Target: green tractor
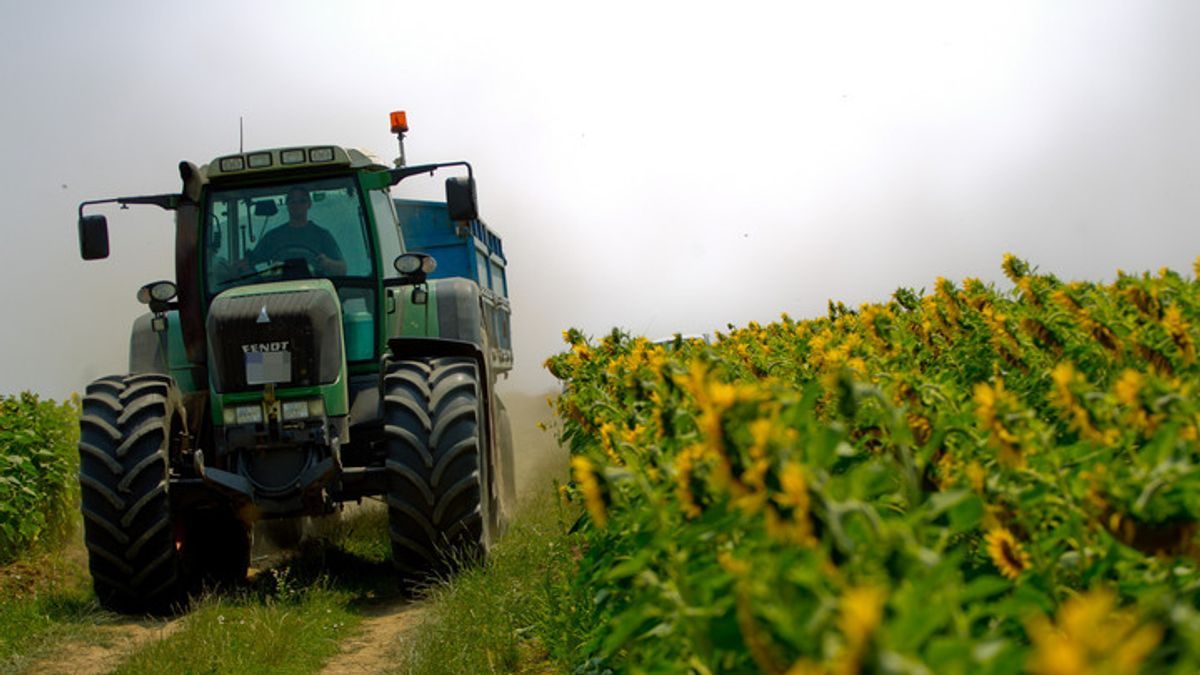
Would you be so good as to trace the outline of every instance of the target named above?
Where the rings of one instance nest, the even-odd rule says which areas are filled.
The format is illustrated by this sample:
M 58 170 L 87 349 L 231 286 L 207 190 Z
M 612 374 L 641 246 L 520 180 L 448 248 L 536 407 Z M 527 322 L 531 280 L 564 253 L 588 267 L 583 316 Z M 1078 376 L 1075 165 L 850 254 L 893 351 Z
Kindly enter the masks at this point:
M 170 612 L 203 582 L 236 582 L 246 576 L 255 522 L 293 530 L 304 518 L 335 513 L 343 503 L 376 496 L 387 502 L 394 565 L 406 580 L 446 571 L 462 561 L 483 556 L 502 529 L 515 497 L 511 430 L 494 384 L 512 365 L 507 291 L 500 238 L 479 220 L 473 171 L 466 161 L 408 166 L 403 161 L 404 113 L 392 113 L 392 129 L 399 136 L 401 156 L 391 168 L 356 150 L 326 145 L 270 149 L 223 156 L 202 167 L 182 161 L 180 193 L 89 201 L 79 205 L 79 239 L 83 259 L 106 258 L 109 250 L 106 218 L 84 212 L 96 204 L 153 205 L 175 212 L 175 281 L 149 283 L 137 292 L 149 311 L 133 323 L 128 373 L 99 379 L 87 386 L 81 418 L 80 473 L 84 533 L 95 590 L 103 606 L 123 612 Z M 445 181 L 446 203 L 393 199 L 390 190 L 404 179 L 445 169 L 458 173 Z M 440 272 L 432 254 L 415 250 L 414 240 L 452 263 Z

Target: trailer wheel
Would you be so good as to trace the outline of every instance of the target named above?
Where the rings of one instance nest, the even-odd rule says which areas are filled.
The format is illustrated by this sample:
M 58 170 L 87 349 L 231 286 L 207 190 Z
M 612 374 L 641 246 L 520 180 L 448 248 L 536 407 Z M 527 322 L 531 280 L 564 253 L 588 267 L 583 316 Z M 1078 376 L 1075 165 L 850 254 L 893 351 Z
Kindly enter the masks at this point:
M 84 521 L 84 534 L 95 591 L 102 607 L 121 612 L 169 613 L 183 598 L 184 584 L 176 531 L 168 499 L 170 450 L 185 428 L 185 415 L 178 389 L 171 377 L 155 374 L 104 377 L 87 386 L 80 423 L 80 460 L 81 508 Z
M 484 429 L 485 415 L 481 399 L 478 366 L 470 358 L 428 358 L 386 362 L 384 381 L 384 412 L 389 480 L 388 506 L 391 544 L 395 566 L 406 578 L 415 579 L 451 571 L 463 562 L 481 558 L 489 547 L 492 533 Z

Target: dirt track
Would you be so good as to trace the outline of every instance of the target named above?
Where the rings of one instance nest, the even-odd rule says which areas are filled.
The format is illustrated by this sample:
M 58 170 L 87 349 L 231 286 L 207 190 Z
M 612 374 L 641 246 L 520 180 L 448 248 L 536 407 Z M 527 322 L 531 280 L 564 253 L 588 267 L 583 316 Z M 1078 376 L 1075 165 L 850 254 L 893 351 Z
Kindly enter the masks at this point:
M 136 620 L 125 620 L 99 627 L 99 634 L 94 641 L 65 643 L 53 655 L 36 662 L 23 672 L 39 675 L 98 675 L 113 671 L 126 657 L 152 642 L 166 638 L 179 628 L 180 618 L 168 621 Z
M 391 651 L 405 632 L 420 622 L 424 607 L 418 603 L 411 603 L 407 601 L 393 601 L 367 611 L 367 615 L 356 634 L 342 643 L 340 652 L 321 671 L 322 675 L 351 675 L 387 672 L 392 663 Z

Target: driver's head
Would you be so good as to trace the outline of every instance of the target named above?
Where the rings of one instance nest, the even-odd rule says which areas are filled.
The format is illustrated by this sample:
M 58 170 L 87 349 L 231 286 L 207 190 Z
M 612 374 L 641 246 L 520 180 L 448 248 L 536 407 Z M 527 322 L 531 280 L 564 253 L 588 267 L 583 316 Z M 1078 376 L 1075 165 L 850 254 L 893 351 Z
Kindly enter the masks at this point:
M 288 191 L 286 199 L 286 204 L 289 214 L 290 220 L 294 222 L 306 222 L 308 210 L 311 205 L 311 198 L 307 190 L 301 187 L 293 187 Z

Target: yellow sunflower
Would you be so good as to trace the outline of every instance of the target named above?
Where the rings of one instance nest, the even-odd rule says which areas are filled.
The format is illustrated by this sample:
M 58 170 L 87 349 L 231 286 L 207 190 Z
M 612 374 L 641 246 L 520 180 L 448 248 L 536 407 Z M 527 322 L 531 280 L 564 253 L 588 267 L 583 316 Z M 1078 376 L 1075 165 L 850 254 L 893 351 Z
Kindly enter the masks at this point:
M 985 538 L 987 545 L 987 550 L 993 562 L 1003 576 L 1015 580 L 1030 566 L 1030 557 L 1012 533 L 1005 528 L 999 527 L 989 531 Z

